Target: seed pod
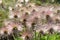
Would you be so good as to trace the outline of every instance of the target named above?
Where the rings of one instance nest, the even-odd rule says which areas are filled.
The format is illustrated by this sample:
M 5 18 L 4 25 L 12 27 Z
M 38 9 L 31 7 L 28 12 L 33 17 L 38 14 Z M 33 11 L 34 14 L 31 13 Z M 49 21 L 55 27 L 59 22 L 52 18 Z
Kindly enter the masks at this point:
M 16 15 L 14 15 L 14 18 L 18 18 L 18 16 Z
M 14 27 L 12 31 L 13 31 L 13 35 L 16 37 L 20 36 L 19 35 L 19 32 L 17 28 L 18 27 Z
M 8 40 L 8 35 L 7 31 L 4 31 L 4 33 L 1 37 L 1 40 Z
M 55 23 L 60 23 L 59 19 L 54 20 L 57 22 Z
M 32 23 L 32 28 L 31 26 L 32 31 L 34 31 L 35 25 L 35 23 Z
M 50 17 L 49 15 L 46 15 L 46 19 L 47 21 L 51 18 Z
M 57 10 L 57 13 L 60 13 L 60 10 Z
M 26 35 L 25 40 L 29 40 L 31 39 L 27 36 Z
M 28 12 L 25 12 L 25 15 L 28 15 Z
M 43 35 L 45 35 L 43 31 L 41 30 L 39 33 Z
M 26 29 L 26 19 L 24 19 L 22 24 L 23 24 Z
M 28 31 L 24 31 L 22 34 L 22 37 L 26 37 L 23 39 L 28 40 L 32 40 L 33 33 L 32 32 L 27 30 Z
M 50 28 L 49 31 L 50 34 L 53 34 L 54 32 L 53 28 Z
M 25 12 L 24 17 L 25 15 L 24 19 L 27 19 L 29 15 L 29 13 L 27 12 Z
M 35 10 L 34 8 L 32 12 L 35 12 Z
M 50 16 L 48 15 L 46 15 L 46 18 L 47 22 L 52 22 L 52 20 Z

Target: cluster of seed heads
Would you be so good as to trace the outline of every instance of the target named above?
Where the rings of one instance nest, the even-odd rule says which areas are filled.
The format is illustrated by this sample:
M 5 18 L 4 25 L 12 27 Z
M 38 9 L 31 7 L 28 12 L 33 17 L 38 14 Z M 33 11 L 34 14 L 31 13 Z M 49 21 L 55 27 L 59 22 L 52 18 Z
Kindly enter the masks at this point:
M 10 22 L 11 24 L 8 25 L 4 25 L 7 26 L 7 27 L 2 27 L 2 28 L 0 28 L 1 31 L 0 31 L 0 40 L 15 40 L 16 37 L 25 36 L 26 38 L 25 40 L 29 39 L 28 40 L 31 40 L 32 36 L 31 36 L 33 34 L 33 32 L 35 32 L 36 30 L 39 30 L 39 33 L 43 34 L 44 35 L 48 31 L 49 34 L 53 34 L 54 32 L 59 30 L 60 33 L 60 30 L 59 27 L 56 27 L 56 28 L 53 25 L 55 25 L 54 21 L 52 20 L 53 19 L 52 17 L 51 14 L 53 14 L 53 12 L 50 9 L 49 7 L 42 7 L 40 8 L 40 6 L 38 8 L 34 6 L 34 8 L 30 5 L 29 7 L 32 7 L 32 9 L 28 11 L 31 11 L 31 14 L 28 14 L 28 12 L 25 12 L 26 10 L 25 11 L 23 10 L 20 11 L 24 13 L 25 12 L 25 14 L 22 15 L 23 16 L 22 19 L 24 20 L 21 22 L 19 24 L 18 19 L 20 20 L 21 19 L 21 17 L 19 19 L 18 16 L 20 12 L 19 11 L 15 11 L 15 9 L 12 9 L 12 11 L 10 10 L 11 12 L 10 13 L 12 12 L 14 20 L 16 20 L 12 23 Z M 42 25 L 40 21 L 41 21 L 41 19 L 43 19 L 43 15 L 44 15 L 46 22 L 46 23 Z M 21 31 L 19 29 L 21 27 L 21 28 L 25 28 L 25 30 L 22 30 L 26 32 L 23 32 L 23 34 L 22 35 L 20 33 Z M 60 23 L 60 20 L 59 19 L 56 19 L 56 22 L 58 24 Z M 60 13 L 60 10 L 57 11 L 57 13 Z M 23 27 L 20 26 L 20 24 L 23 25 Z M 16 27 L 13 27 L 14 25 L 17 25 Z M 29 9 L 28 7 L 27 9 Z M 35 10 L 34 8 L 36 8 Z M 49 10 L 47 11 L 47 9 Z M 18 27 L 19 25 L 20 27 Z M 47 25 L 44 25 L 47 24 Z M 59 25 L 56 25 L 59 26 Z M 46 9 L 46 8 L 48 8 Z M 53 24 L 51 25 L 51 24 Z M 37 10 L 36 9 L 37 9 Z M 32 11 L 31 10 L 32 10 Z M 13 11 L 14 11 L 14 12 Z M 24 11 L 24 12 L 23 12 Z M 11 20 L 10 20 L 11 21 Z M 17 20 L 17 21 L 16 21 Z M 42 21 L 43 22 L 43 21 Z M 44 27 L 45 26 L 45 27 Z M 48 27 L 47 27 L 48 26 Z M 51 27 L 50 27 L 51 26 Z M 53 26 L 53 27 L 52 26 Z M 7 28 L 8 27 L 8 28 Z M 10 30 L 9 30 L 10 29 Z

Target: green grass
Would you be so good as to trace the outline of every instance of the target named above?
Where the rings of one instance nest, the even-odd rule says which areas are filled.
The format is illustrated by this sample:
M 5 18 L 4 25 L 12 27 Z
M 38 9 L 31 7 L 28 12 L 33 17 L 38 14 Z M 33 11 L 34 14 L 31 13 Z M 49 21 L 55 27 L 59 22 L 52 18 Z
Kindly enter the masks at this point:
M 38 33 L 39 32 L 35 32 L 32 40 L 60 40 L 60 33 L 48 34 L 43 35 Z M 15 38 L 15 40 L 24 40 L 20 37 L 16 37 L 18 38 Z
M 14 5 L 16 2 L 16 0 L 2 0 L 2 3 L 7 6 L 14 6 Z
M 18 38 L 15 38 L 15 40 L 24 40 L 20 37 L 16 37 Z
M 48 34 L 43 35 L 38 33 L 37 31 L 33 40 L 60 40 L 60 33 Z
M 4 26 L 3 25 L 3 21 L 8 18 L 8 13 L 9 15 L 8 9 L 4 10 L 5 9 L 0 8 L 0 27 Z

